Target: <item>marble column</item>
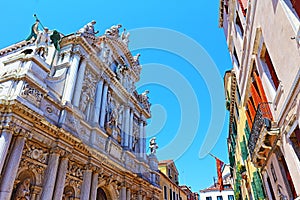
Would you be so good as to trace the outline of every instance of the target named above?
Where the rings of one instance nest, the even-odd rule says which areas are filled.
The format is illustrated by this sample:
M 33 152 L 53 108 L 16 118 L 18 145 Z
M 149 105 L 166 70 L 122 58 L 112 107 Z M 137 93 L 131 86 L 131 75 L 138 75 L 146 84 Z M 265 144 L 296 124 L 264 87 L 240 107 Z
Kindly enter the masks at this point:
M 120 114 L 122 115 L 121 118 L 122 118 L 121 125 L 121 146 L 124 147 L 125 145 L 125 134 L 126 136 L 125 132 L 125 128 L 126 116 L 126 107 L 123 107 L 123 112 Z
M 107 100 L 108 86 L 106 82 L 104 85 L 102 97 L 101 106 L 100 121 L 100 127 L 103 128 L 104 128 L 105 119 L 106 111 Z
M 127 197 L 126 198 L 127 200 L 131 200 L 131 191 L 128 187 L 127 189 L 126 194 Z
M 143 148 L 144 146 L 143 150 L 143 154 L 145 161 L 147 159 L 146 156 L 146 150 L 147 146 L 146 141 L 146 123 L 144 124 L 143 139 Z
M 65 183 L 67 170 L 68 164 L 68 157 L 62 157 L 60 162 L 57 176 L 55 188 L 53 198 L 53 200 L 61 200 L 63 195 Z
M 95 101 L 95 107 L 93 121 L 94 123 L 98 123 L 99 121 L 100 112 L 102 96 L 103 88 L 103 84 L 104 84 L 103 80 L 100 80 L 97 86 L 97 89 Z
M 129 140 L 129 131 L 130 115 L 130 107 L 126 107 L 125 110 L 125 124 L 124 128 L 125 126 L 124 130 L 125 134 L 124 132 L 124 147 L 126 148 L 130 147 L 128 146 Z
M 81 190 L 80 199 L 84 200 L 88 200 L 90 196 L 91 183 L 92 175 L 92 170 L 88 169 L 87 168 L 84 172 L 83 177 L 83 182 L 81 186 Z
M 2 172 L 3 166 L 5 162 L 6 157 L 8 152 L 8 149 L 10 145 L 12 137 L 12 133 L 8 130 L 2 130 L 0 138 L 0 175 Z
M 60 153 L 58 149 L 54 149 L 50 155 L 49 157 L 48 164 L 47 168 L 45 172 L 43 188 L 41 196 L 41 199 L 46 200 L 52 200 L 53 192 L 55 187 L 55 183 L 57 175 L 59 160 L 59 153 Z
M 138 153 L 139 157 L 143 157 L 144 148 L 143 143 L 144 143 L 143 141 L 144 137 L 143 139 L 144 135 L 143 133 L 144 129 L 144 123 L 141 119 L 140 121 L 139 128 L 139 149 L 137 153 Z
M 84 75 L 87 61 L 85 60 L 83 60 L 80 65 L 78 73 L 77 78 L 74 94 L 73 99 L 73 105 L 76 107 L 80 106 L 79 105 L 80 99 L 82 88 L 83 83 L 84 79 Z
M 62 100 L 62 102 L 71 102 L 72 99 L 75 86 L 76 79 L 77 75 L 78 67 L 80 59 L 80 55 L 79 55 L 75 53 L 73 56 L 72 62 L 70 67 L 69 67 L 65 82 L 64 90 Z
M 126 200 L 126 188 L 127 187 L 123 186 L 121 188 L 120 196 L 120 200 Z
M 90 200 L 96 200 L 97 198 L 98 181 L 99 172 L 98 174 L 98 172 L 94 172 L 92 178 L 91 189 L 90 196 Z
M 130 113 L 129 129 L 129 142 L 128 146 L 130 150 L 132 150 L 133 140 L 133 110 L 131 110 Z
M 23 136 L 17 136 L 10 155 L 9 158 L 8 162 L 4 170 L 4 171 L 0 185 L 0 199 L 3 200 L 9 200 L 11 196 L 13 188 L 14 182 L 16 178 L 17 173 L 21 158 L 25 142 L 25 137 Z

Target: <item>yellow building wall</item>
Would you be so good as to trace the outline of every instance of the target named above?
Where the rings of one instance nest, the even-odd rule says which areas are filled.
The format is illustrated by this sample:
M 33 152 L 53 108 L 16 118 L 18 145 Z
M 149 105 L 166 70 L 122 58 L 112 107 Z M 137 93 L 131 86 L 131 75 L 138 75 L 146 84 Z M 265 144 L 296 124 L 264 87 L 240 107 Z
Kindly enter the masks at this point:
M 175 193 L 175 199 L 177 199 L 177 195 L 178 195 L 178 199 L 181 199 L 179 198 L 180 196 L 182 200 L 187 200 L 187 196 L 183 190 L 181 190 L 179 186 L 173 183 L 170 179 L 165 176 L 161 174 L 160 175 L 160 184 L 162 191 L 160 196 L 160 200 L 165 200 L 164 197 L 164 190 L 166 187 L 167 193 L 167 200 L 171 199 L 170 198 L 170 188 L 172 191 L 172 196 L 174 191 Z

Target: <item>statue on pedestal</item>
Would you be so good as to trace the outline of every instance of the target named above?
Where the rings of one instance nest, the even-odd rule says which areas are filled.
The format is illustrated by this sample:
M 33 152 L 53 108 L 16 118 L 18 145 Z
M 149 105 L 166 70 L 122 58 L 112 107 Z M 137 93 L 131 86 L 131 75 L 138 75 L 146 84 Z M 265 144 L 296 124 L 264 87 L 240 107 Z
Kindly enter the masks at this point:
M 156 142 L 156 137 L 154 137 L 150 139 L 150 143 L 149 146 L 151 153 L 151 154 L 155 155 L 156 154 L 156 150 L 158 147 L 157 143 Z
M 124 27 L 124 30 L 121 35 L 121 39 L 128 47 L 130 33 L 128 31 L 126 34 L 126 30 Z
M 35 42 L 36 46 L 35 54 L 36 54 L 43 58 L 44 59 L 46 59 L 46 57 L 48 54 L 48 47 L 50 43 L 49 29 L 46 27 L 44 27 L 44 30 L 38 32 L 37 38 Z
M 80 29 L 79 29 L 78 33 L 82 34 L 86 33 L 89 34 L 94 35 L 98 33 L 99 33 L 99 31 L 95 31 L 94 28 L 94 24 L 95 26 L 96 22 L 97 21 L 93 20 L 90 22 Z
M 123 26 L 120 24 L 116 25 L 113 25 L 111 28 L 107 29 L 106 28 L 105 35 L 112 37 L 117 38 L 119 37 L 119 29 Z
M 17 200 L 29 200 L 30 198 L 30 178 L 26 178 L 22 183 L 20 183 L 16 191 L 16 195 L 14 199 Z

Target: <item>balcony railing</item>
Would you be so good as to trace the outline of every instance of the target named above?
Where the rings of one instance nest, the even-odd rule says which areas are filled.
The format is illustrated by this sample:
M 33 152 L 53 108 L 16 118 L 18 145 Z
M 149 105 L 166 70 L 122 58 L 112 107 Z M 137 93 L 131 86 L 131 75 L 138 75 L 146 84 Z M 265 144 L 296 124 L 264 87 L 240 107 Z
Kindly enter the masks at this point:
M 264 102 L 266 103 L 262 103 L 258 104 L 258 106 L 255 117 L 253 123 L 251 132 L 250 137 L 248 142 L 248 146 L 249 152 L 252 158 L 253 158 L 253 154 L 256 144 L 261 133 L 262 127 L 265 126 L 267 130 L 270 130 L 271 126 L 272 116 L 269 105 L 271 103 L 267 102 Z

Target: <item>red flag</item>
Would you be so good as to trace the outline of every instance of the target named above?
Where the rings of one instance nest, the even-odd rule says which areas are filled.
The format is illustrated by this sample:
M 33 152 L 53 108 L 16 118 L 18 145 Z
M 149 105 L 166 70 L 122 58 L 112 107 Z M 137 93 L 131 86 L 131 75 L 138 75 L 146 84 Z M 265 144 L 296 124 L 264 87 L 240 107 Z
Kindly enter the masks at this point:
M 218 183 L 220 191 L 224 190 L 223 182 L 222 177 L 222 168 L 224 164 L 222 161 L 217 158 L 215 158 L 216 160 L 217 171 L 218 177 Z

